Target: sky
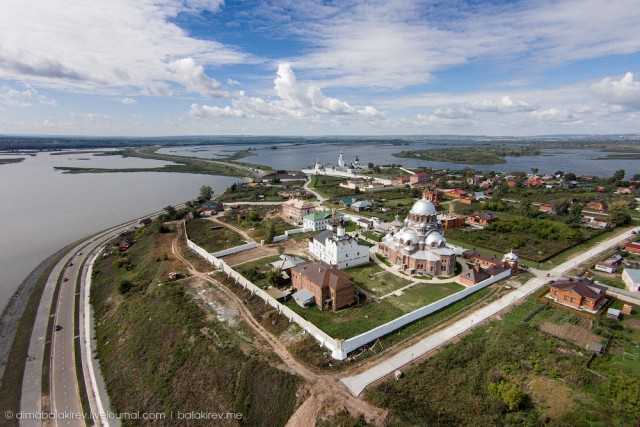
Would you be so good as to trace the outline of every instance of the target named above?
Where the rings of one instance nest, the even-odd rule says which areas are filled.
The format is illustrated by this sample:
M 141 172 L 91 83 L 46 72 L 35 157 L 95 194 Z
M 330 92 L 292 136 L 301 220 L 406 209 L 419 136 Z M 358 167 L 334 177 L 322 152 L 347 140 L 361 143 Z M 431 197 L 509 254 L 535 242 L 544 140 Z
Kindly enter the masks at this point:
M 233 135 L 496 135 L 607 134 L 640 132 L 640 11 L 637 0 L 416 1 L 199 0 L 3 0 L 0 16 L 0 134 L 112 136 Z

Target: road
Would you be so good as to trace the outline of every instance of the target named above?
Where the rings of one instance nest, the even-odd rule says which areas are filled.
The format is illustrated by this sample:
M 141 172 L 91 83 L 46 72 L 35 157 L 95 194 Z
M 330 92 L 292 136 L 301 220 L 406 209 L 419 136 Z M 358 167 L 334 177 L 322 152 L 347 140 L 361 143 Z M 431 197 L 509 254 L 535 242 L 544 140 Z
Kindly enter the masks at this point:
M 359 374 L 340 379 L 355 396 L 359 396 L 368 385 L 392 373 L 410 363 L 417 358 L 443 345 L 482 322 L 514 304 L 515 302 L 525 298 L 545 285 L 547 278 L 547 273 L 552 277 L 557 278 L 574 268 L 578 265 L 611 248 L 618 245 L 623 241 L 631 237 L 631 229 L 621 234 L 602 242 L 549 271 L 543 273 L 537 271 L 537 276 L 520 287 L 501 298 L 456 322 L 444 329 L 425 338 L 377 365 Z M 634 230 L 640 232 L 640 226 Z
M 93 251 L 137 222 L 137 220 L 113 228 L 88 239 L 73 247 L 54 268 L 48 279 L 40 302 L 29 345 L 29 357 L 26 363 L 21 393 L 21 413 L 38 414 L 46 410 L 58 414 L 82 414 L 76 370 L 76 359 L 74 349 L 74 341 L 77 337 L 74 333 L 74 319 L 78 314 L 75 309 L 76 281 L 81 273 L 80 266 L 91 257 Z M 49 407 L 43 405 L 42 375 L 44 364 L 50 364 Z M 73 426 L 85 426 L 84 420 L 63 419 L 55 422 L 56 425 Z M 46 360 L 45 347 L 48 330 L 52 331 L 50 360 Z M 39 426 L 42 422 L 22 420 L 21 425 L 30 426 Z M 94 403 L 93 391 L 88 387 L 90 403 Z M 56 285 L 60 287 L 58 298 L 54 301 Z M 52 329 L 58 324 L 61 328 L 58 332 Z M 51 306 L 55 306 L 54 314 L 50 316 Z M 84 314 L 82 304 L 80 316 Z

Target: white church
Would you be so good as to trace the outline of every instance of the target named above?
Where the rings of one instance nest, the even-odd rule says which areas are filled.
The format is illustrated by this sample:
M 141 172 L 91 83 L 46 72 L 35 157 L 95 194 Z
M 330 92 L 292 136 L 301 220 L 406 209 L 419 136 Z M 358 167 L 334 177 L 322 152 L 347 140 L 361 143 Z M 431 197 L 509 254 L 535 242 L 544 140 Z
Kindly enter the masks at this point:
M 317 258 L 329 264 L 336 266 L 340 269 L 352 267 L 368 263 L 369 261 L 369 249 L 367 246 L 358 244 L 357 239 L 346 234 L 343 221 L 341 218 L 335 232 L 331 229 L 325 230 L 311 239 L 309 243 L 309 251 Z
M 322 165 L 318 159 L 312 168 L 310 167 L 300 170 L 304 173 L 310 175 L 325 175 L 351 177 L 361 177 L 362 167 L 357 156 L 356 156 L 355 160 L 348 164 L 346 162 L 342 150 L 341 150 L 339 155 L 338 164 L 334 165 L 330 164 Z

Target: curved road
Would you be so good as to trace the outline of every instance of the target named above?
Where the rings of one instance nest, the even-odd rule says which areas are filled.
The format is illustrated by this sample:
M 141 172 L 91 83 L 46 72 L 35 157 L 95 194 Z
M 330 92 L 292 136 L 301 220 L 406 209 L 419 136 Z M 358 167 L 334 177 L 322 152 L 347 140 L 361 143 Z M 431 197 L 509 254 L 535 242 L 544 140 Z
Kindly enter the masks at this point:
M 80 267 L 86 262 L 108 241 L 139 222 L 135 220 L 112 228 L 87 239 L 75 246 L 54 268 L 47 281 L 40 303 L 32 332 L 22 385 L 20 410 L 24 414 L 40 414 L 44 411 L 63 418 L 55 421 L 54 425 L 75 426 L 85 426 L 76 371 L 76 355 L 74 349 L 74 341 L 80 337 L 75 334 L 74 322 L 77 318 L 79 328 L 84 325 L 79 321 L 85 317 L 84 306 L 81 300 L 78 313 L 75 306 L 77 280 L 82 290 L 85 284 L 85 277 Z M 42 377 L 44 365 L 49 364 L 50 369 L 49 400 L 44 395 Z M 100 391 L 92 389 L 91 382 L 85 380 L 92 412 L 99 413 L 95 406 L 95 393 Z M 50 330 L 51 336 L 51 347 L 50 360 L 44 360 L 47 334 Z M 20 425 L 31 426 L 38 426 L 42 424 L 40 420 L 22 420 Z M 60 330 L 54 331 L 56 325 L 60 325 Z M 56 287 L 59 287 L 59 294 L 55 295 Z M 88 379 L 88 373 L 83 371 L 83 375 Z M 109 407 L 106 401 L 105 408 Z

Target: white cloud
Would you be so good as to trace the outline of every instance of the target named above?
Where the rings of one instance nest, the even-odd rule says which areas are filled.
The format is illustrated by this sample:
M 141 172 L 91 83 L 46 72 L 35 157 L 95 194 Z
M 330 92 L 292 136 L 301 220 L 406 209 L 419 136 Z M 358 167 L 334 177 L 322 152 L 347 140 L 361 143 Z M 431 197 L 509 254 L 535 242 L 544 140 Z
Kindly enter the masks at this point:
M 169 63 L 169 69 L 173 76 L 173 80 L 183 85 L 187 91 L 199 94 L 206 97 L 215 97 L 226 96 L 227 93 L 219 90 L 221 84 L 214 79 L 209 78 L 206 74 L 202 65 L 198 65 L 192 58 L 183 58 Z
M 133 105 L 137 103 L 138 102 L 134 99 L 130 98 L 122 98 L 120 101 L 121 104 L 126 105 Z
M 640 11 L 635 0 L 621 0 L 614 2 L 602 0 L 547 0 L 506 5 L 501 2 L 456 2 L 455 7 L 446 2 L 426 4 L 416 0 L 377 1 L 346 0 L 342 2 L 323 3 L 312 1 L 289 2 L 285 8 L 278 1 L 255 11 L 253 17 L 266 16 L 269 22 L 308 45 L 304 54 L 288 59 L 296 69 L 303 70 L 310 76 L 333 86 L 386 88 L 395 89 L 431 83 L 437 78 L 437 73 L 455 66 L 478 63 L 485 67 L 518 70 L 539 70 L 587 59 L 640 52 L 640 38 L 628 29 L 636 28 L 640 19 Z
M 383 115 L 376 109 L 368 105 L 362 109 L 357 109 L 346 102 L 336 98 L 326 96 L 318 86 L 299 83 L 289 64 L 280 64 L 274 82 L 274 90 L 278 98 L 272 101 L 268 101 L 258 97 L 247 97 L 243 91 L 239 92 L 237 96 L 232 99 L 232 105 L 224 107 L 191 105 L 190 114 L 195 117 L 201 118 L 206 116 L 219 117 L 233 117 L 237 118 L 244 117 L 252 118 L 259 117 L 294 117 L 301 118 L 316 115 L 362 117 L 379 117 Z
M 214 93 L 215 80 L 208 79 L 202 65 L 218 66 L 253 62 L 250 56 L 217 42 L 191 38 L 171 20 L 181 12 L 218 11 L 222 1 L 191 0 L 187 1 L 165 0 L 98 0 L 88 3 L 82 0 L 32 0 L 27 4 L 19 0 L 4 0 L 0 17 L 3 41 L 0 45 L 0 78 L 17 80 L 74 92 L 111 93 L 138 91 L 142 93 L 167 95 L 171 93 L 170 85 L 181 84 L 188 90 L 200 94 Z M 184 58 L 190 58 L 191 64 L 181 63 Z
M 598 96 L 608 103 L 637 110 L 640 109 L 640 82 L 634 81 L 634 76 L 631 72 L 627 72 L 620 80 L 613 80 L 609 77 L 604 78 L 599 82 L 591 86 L 591 90 Z
M 514 112 L 532 111 L 535 109 L 527 103 L 522 101 L 514 101 L 508 96 L 504 96 L 498 101 L 486 100 L 478 101 L 474 101 L 469 104 L 468 108 L 474 111 L 485 112 L 493 112 L 497 113 Z
M 56 106 L 58 102 L 42 94 L 38 94 L 38 91 L 29 85 L 24 85 L 24 88 L 20 90 L 12 87 L 6 86 L 0 87 L 0 104 L 2 104 L 14 107 L 31 107 L 34 99 L 38 104 L 48 106 Z

